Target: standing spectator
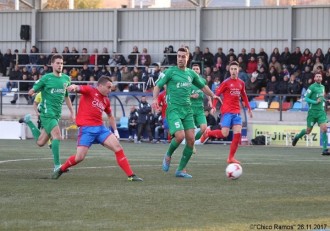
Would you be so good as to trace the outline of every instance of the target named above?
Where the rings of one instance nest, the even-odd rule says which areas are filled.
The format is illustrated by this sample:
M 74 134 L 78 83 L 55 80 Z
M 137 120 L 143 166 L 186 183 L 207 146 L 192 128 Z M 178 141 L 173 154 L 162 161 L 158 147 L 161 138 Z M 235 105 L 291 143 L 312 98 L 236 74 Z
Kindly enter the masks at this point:
M 92 77 L 92 73 L 89 69 L 87 64 L 84 64 L 82 70 L 80 72 L 81 77 L 82 75 L 83 81 L 89 81 L 90 77 L 91 75 Z
M 290 60 L 291 54 L 288 47 L 285 47 L 283 52 L 281 53 L 280 60 L 279 60 L 282 65 L 284 65 L 288 66 L 290 64 Z
M 247 49 L 243 48 L 242 47 L 241 52 L 238 56 L 239 57 L 237 58 L 242 57 L 243 60 L 246 65 L 249 59 L 249 57 L 247 53 L 246 54 L 246 50 Z
M 300 50 L 300 47 L 296 47 L 294 52 L 291 55 L 289 60 L 289 64 L 294 64 L 294 65 L 299 67 L 299 64 L 302 54 Z
M 129 69 L 129 70 L 133 69 L 133 66 L 137 66 L 138 64 L 138 55 L 140 52 L 139 53 L 138 48 L 139 47 L 135 46 L 134 45 L 133 50 L 130 54 L 129 56 L 128 54 L 128 65 L 130 66 Z
M 77 60 L 77 64 L 80 65 L 88 65 L 89 63 L 89 58 L 90 56 L 86 53 L 88 53 L 87 48 L 83 48 L 82 51 L 82 52 L 79 56 Z
M 102 52 L 98 57 L 98 65 L 103 66 L 104 66 L 108 65 L 109 59 L 110 61 L 110 56 L 108 52 L 108 50 L 105 46 L 102 50 Z
M 150 66 L 151 64 L 151 58 L 150 54 L 148 54 L 147 48 L 143 48 L 142 53 L 138 56 L 139 60 L 138 61 L 138 65 L 145 66 Z
M 214 63 L 214 55 L 210 52 L 208 47 L 207 46 L 204 50 L 203 58 L 204 60 L 204 65 L 209 67 L 213 67 Z
M 130 109 L 130 113 L 128 121 L 128 130 L 129 138 L 128 136 L 129 141 L 133 141 L 133 139 L 137 136 L 138 120 L 138 111 L 135 106 L 132 106 Z
M 193 54 L 193 58 L 192 62 L 202 62 L 203 60 L 203 52 L 201 50 L 199 46 L 196 46 L 194 51 Z
M 274 57 L 277 59 L 275 60 L 279 62 L 280 60 L 281 55 L 278 48 L 276 48 L 278 47 L 274 48 L 272 53 L 271 54 L 269 58 L 269 63 L 273 62 L 272 61 L 272 57 Z
M 220 57 L 222 62 L 224 66 L 226 65 L 227 61 L 226 55 L 223 53 L 223 51 L 222 47 L 219 47 L 216 54 L 214 56 L 214 63 L 217 63 L 218 57 Z
M 139 105 L 138 115 L 139 113 L 138 120 L 138 133 L 137 142 L 140 143 L 141 143 L 141 135 L 142 137 L 146 130 L 147 132 L 149 137 L 149 141 L 152 141 L 153 139 L 151 131 L 149 117 L 149 113 L 151 113 L 151 107 L 149 103 L 147 102 L 146 97 L 147 96 L 142 96 Z
M 162 114 L 160 109 L 156 109 L 155 116 L 155 127 L 154 131 L 155 135 L 154 136 L 155 138 L 154 143 L 160 143 L 161 136 L 161 134 L 164 140 L 164 144 L 166 142 L 167 134 L 166 130 L 163 123 L 163 119 L 161 115 Z
M 330 49 L 329 47 L 328 51 L 325 56 L 324 61 L 324 66 L 326 70 L 330 67 Z
M 313 62 L 315 63 L 317 58 L 319 58 L 319 60 L 322 64 L 324 61 L 324 57 L 325 59 L 323 52 L 321 48 L 317 48 L 317 49 L 314 55 L 313 56 Z

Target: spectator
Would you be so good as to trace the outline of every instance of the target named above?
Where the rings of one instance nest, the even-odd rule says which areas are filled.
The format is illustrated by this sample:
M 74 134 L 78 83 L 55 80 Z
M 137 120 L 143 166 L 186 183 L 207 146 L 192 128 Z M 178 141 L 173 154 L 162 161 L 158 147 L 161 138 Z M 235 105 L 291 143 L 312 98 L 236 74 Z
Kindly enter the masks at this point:
M 205 108 L 204 110 L 205 118 L 206 116 L 207 126 L 213 127 L 211 126 L 216 126 L 217 124 L 217 122 L 215 118 L 210 112 L 210 108 Z
M 271 57 L 271 60 L 269 64 L 269 68 L 274 67 L 274 68 L 278 74 L 279 73 L 282 71 L 282 67 L 280 63 L 278 61 L 275 55 Z
M 305 64 L 301 66 L 301 70 L 304 70 L 307 65 L 310 69 L 311 71 L 313 69 L 313 65 L 314 65 L 311 58 L 307 60 Z
M 213 67 L 214 63 L 214 55 L 210 52 L 208 47 L 207 46 L 204 50 L 203 58 L 204 62 L 204 65 L 208 67 Z
M 96 82 L 101 76 L 102 76 L 101 71 L 98 65 L 95 65 L 93 71 L 92 72 L 92 76 L 94 76 Z M 105 76 L 110 76 L 110 74 L 109 74 Z
M 78 68 L 73 67 L 70 71 L 69 74 L 71 78 L 72 81 L 77 81 L 77 79 L 79 72 L 77 69 Z
M 278 81 L 279 79 L 279 74 L 273 65 L 271 65 L 269 69 L 269 76 L 271 76 L 275 75 Z M 281 69 L 282 71 L 282 68 Z M 270 79 L 269 80 L 270 82 Z
M 246 92 L 248 96 L 249 101 L 251 101 L 254 97 L 258 96 L 255 94 L 258 94 L 258 84 L 256 80 L 257 78 L 258 73 L 256 72 L 254 73 L 253 73 L 251 77 L 247 79 L 246 86 Z
M 162 114 L 160 109 L 156 109 L 155 115 L 154 118 L 155 123 L 154 136 L 155 138 L 154 143 L 160 143 L 161 137 L 164 141 L 164 143 L 168 141 L 166 141 L 167 135 L 167 129 L 165 129 L 165 127 L 163 123 L 163 119 L 161 114 Z
M 268 66 L 265 61 L 263 57 L 262 56 L 258 56 L 257 61 L 258 62 L 257 67 L 257 71 L 261 72 L 260 71 L 260 68 L 263 67 L 264 67 L 265 71 L 266 71 L 268 70 Z
M 246 54 L 246 50 L 247 49 L 243 48 L 242 47 L 241 52 L 238 56 L 239 57 L 237 58 L 242 57 L 243 60 L 246 65 L 249 59 L 249 57 L 247 53 Z
M 39 57 L 38 52 L 39 54 L 39 50 L 36 46 L 32 46 L 31 50 L 30 51 L 29 59 L 29 63 L 33 65 L 37 64 L 37 61 Z
M 5 71 L 3 74 L 6 76 L 9 74 L 10 71 L 14 66 L 13 62 L 14 64 L 15 54 L 14 56 L 11 52 L 11 49 L 7 49 L 7 51 L 3 56 L 3 67 Z
M 202 62 L 203 60 L 203 52 L 201 50 L 199 46 L 196 46 L 194 51 L 193 54 L 193 58 L 192 62 Z
M 227 61 L 226 55 L 223 53 L 223 51 L 222 47 L 219 47 L 216 54 L 214 56 L 214 63 L 217 63 L 218 61 L 218 57 L 222 58 L 221 59 L 221 64 L 222 62 L 224 66 L 226 65 Z M 218 66 L 219 70 L 220 70 L 220 69 Z M 224 69 L 225 71 L 225 66 Z
M 289 95 L 296 95 L 301 93 L 301 87 L 299 83 L 296 79 L 296 76 L 293 74 L 291 74 L 288 84 L 288 91 Z M 287 96 L 287 101 L 293 103 L 297 101 L 297 96 Z
M 143 66 L 147 66 L 151 65 L 151 58 L 150 54 L 148 54 L 147 48 L 143 48 L 142 53 L 138 56 L 139 60 L 138 59 L 138 64 Z
M 313 74 L 317 73 L 318 66 L 319 67 L 321 67 L 321 70 L 324 70 L 324 67 L 322 62 L 321 62 L 319 57 L 316 57 L 315 62 L 315 64 L 313 66 L 312 73 L 315 73 Z
M 286 95 L 290 94 L 289 93 L 288 88 L 289 77 L 291 76 L 288 75 L 286 75 L 282 78 L 284 79 L 280 81 L 278 85 L 278 94 L 282 94 L 284 96 L 280 96 L 282 97 L 282 103 L 283 101 L 287 101 L 286 99 Z
M 313 81 L 313 73 L 312 75 L 311 70 L 309 66 L 305 66 L 305 68 L 303 72 L 301 73 L 300 80 L 302 89 L 301 94 L 303 96 L 304 96 L 308 88 L 311 84 Z
M 261 56 L 264 63 L 266 66 L 267 68 L 268 66 L 268 55 L 264 50 L 264 48 L 260 48 L 258 56 L 260 58 Z
M 163 59 L 161 63 L 163 65 L 169 65 L 169 48 L 167 47 L 165 47 L 163 53 L 164 54 Z
M 324 66 L 326 69 L 327 71 L 330 66 L 330 49 L 329 47 L 328 51 L 325 56 L 324 61 Z
M 31 84 L 28 82 L 20 82 L 19 85 L 18 89 L 19 93 L 20 94 L 16 93 L 14 95 L 13 101 L 12 99 L 11 104 L 16 104 L 16 102 L 18 98 L 19 94 L 24 96 L 27 101 L 27 102 L 29 105 L 33 104 L 33 102 L 32 97 L 27 94 L 27 93 L 31 88 Z M 20 79 L 17 80 L 21 80 L 25 81 L 29 80 L 27 75 L 22 75 Z
M 247 84 L 247 81 L 249 77 L 246 72 L 242 69 L 243 68 L 239 66 L 239 71 L 238 75 L 239 79 L 243 80 L 245 84 L 246 82 Z
M 313 56 L 309 49 L 307 48 L 306 48 L 303 53 L 301 57 L 299 62 L 300 66 L 304 66 L 307 62 L 307 60 L 312 58 Z
M 206 85 L 211 89 L 213 84 L 213 81 L 211 76 L 209 75 L 205 77 L 206 81 Z
M 289 64 L 294 64 L 294 65 L 299 67 L 299 64 L 302 54 L 300 50 L 300 47 L 296 47 L 294 52 L 291 55 L 289 60 Z
M 21 73 L 20 69 L 18 65 L 14 65 L 16 66 L 11 70 L 10 69 L 9 76 L 9 82 L 7 82 L 6 86 L 8 90 L 12 90 L 12 88 L 17 88 L 18 86 L 18 85 L 17 81 L 22 79 L 22 71 Z
M 206 78 L 206 76 L 212 76 L 212 68 L 210 67 L 206 67 L 204 68 L 203 77 Z
M 49 73 L 52 72 L 50 68 L 49 69 L 48 65 L 43 65 L 42 69 L 41 67 L 40 70 L 39 75 L 43 76 L 44 75 Z
M 97 64 L 101 66 L 105 66 L 109 64 L 108 63 L 110 59 L 110 54 L 109 56 L 108 50 L 105 46 L 102 50 L 102 55 L 101 53 L 98 57 L 98 62 Z
M 273 62 L 272 61 L 272 57 L 275 57 L 278 62 L 280 61 L 281 53 L 280 55 L 279 50 L 276 46 L 276 48 L 274 48 L 272 53 L 271 54 L 269 59 L 269 63 Z
M 218 69 L 221 75 L 221 76 L 225 76 L 224 75 L 226 71 L 226 65 L 222 58 L 219 56 L 218 58 L 217 56 L 216 62 L 214 66 L 216 66 Z
M 248 60 L 251 60 L 251 57 L 254 57 L 254 60 L 257 60 L 258 55 L 256 54 L 255 49 L 256 48 L 252 48 L 251 47 L 250 52 L 248 55 Z
M 133 80 L 133 76 L 131 72 L 131 70 L 130 72 L 128 68 L 126 65 L 122 67 L 121 74 L 121 82 L 132 82 Z M 128 83 L 123 83 L 125 84 L 120 84 L 119 86 L 119 90 L 122 91 L 128 87 Z
M 77 60 L 77 64 L 80 65 L 87 65 L 89 64 L 89 60 L 90 56 L 86 53 L 88 53 L 87 48 L 83 48 L 82 50 L 82 54 L 80 55 L 79 56 Z
M 229 63 L 233 61 L 236 61 L 237 60 L 237 56 L 235 55 L 234 50 L 235 49 L 231 48 L 230 47 L 229 52 L 226 57 L 227 63 Z
M 317 49 L 314 55 L 313 56 L 313 62 L 315 63 L 317 58 L 319 58 L 319 60 L 322 64 L 324 61 L 324 57 L 325 59 L 323 52 L 321 48 L 317 48 Z
M 23 48 L 22 51 L 22 53 L 18 55 L 18 64 L 21 65 L 28 65 L 29 63 L 29 57 L 25 48 Z
M 288 66 L 283 66 L 282 72 L 279 74 L 279 79 L 280 81 L 284 79 L 284 76 L 286 76 L 290 77 L 290 73 L 287 67 Z
M 67 59 L 67 64 L 73 66 L 77 66 L 78 64 L 77 59 L 78 61 L 79 56 L 78 53 L 79 53 L 75 47 L 72 47 L 71 52 L 71 56 L 70 54 L 68 61 Z
M 93 51 L 93 53 L 94 54 L 90 55 L 89 60 L 89 65 L 93 67 L 93 66 L 98 65 L 98 50 L 96 47 Z
M 128 121 L 128 130 L 129 138 L 128 136 L 129 141 L 133 141 L 134 138 L 137 137 L 137 132 L 138 112 L 135 106 L 132 106 L 130 109 L 130 113 Z
M 150 126 L 149 115 L 151 112 L 151 107 L 149 103 L 147 102 L 146 97 L 147 96 L 142 96 L 139 105 L 138 115 L 139 113 L 138 120 L 138 132 L 137 143 L 141 143 L 141 135 L 142 137 L 144 133 L 147 132 L 149 137 L 149 141 L 152 141 L 153 139 Z
M 69 56 L 70 52 L 69 47 L 65 46 L 62 52 L 63 60 L 63 64 L 64 66 L 69 65 L 70 55 Z M 68 68 L 71 69 L 71 68 L 72 67 Z
M 283 52 L 281 53 L 280 60 L 279 60 L 282 66 L 283 65 L 287 65 L 285 66 L 289 65 L 290 61 L 291 54 L 288 47 L 285 47 Z
M 58 52 L 56 47 L 53 47 L 51 51 L 51 53 L 52 54 L 48 55 L 47 60 L 47 64 L 50 65 L 51 64 L 51 60 L 54 54 L 57 54 Z
M 169 65 L 177 65 L 177 56 L 176 51 L 175 51 L 173 46 L 171 44 L 168 48 L 168 54 L 169 52 L 168 59 Z
M 221 73 L 216 65 L 215 66 L 214 64 L 213 69 L 211 73 L 211 76 L 212 80 L 215 80 L 215 78 L 219 78 L 220 82 L 224 81 L 223 80 L 223 77 Z
M 247 67 L 246 63 L 244 61 L 242 56 L 239 56 L 238 59 L 239 67 L 245 72 Z
M 212 85 L 210 89 L 215 93 L 216 89 L 217 89 L 221 82 L 220 83 L 220 78 L 219 77 L 215 77 L 213 81 Z
M 48 65 L 48 59 L 44 54 L 40 54 L 38 57 L 36 64 L 37 65 L 39 66 Z
M 327 69 L 325 75 L 322 81 L 322 83 L 325 87 L 325 90 L 326 94 L 329 94 L 330 90 L 330 67 L 328 68 Z
M 258 65 L 257 61 L 255 60 L 255 56 L 252 55 L 249 60 L 247 64 L 247 68 L 246 70 L 247 74 L 251 75 L 252 73 L 257 71 Z
M 278 84 L 279 84 L 276 78 L 277 77 L 273 75 L 272 77 L 271 75 L 271 81 L 267 83 L 266 89 L 266 93 L 267 93 L 265 97 L 265 101 L 269 102 L 268 103 L 268 107 L 269 107 L 272 101 L 276 99 L 276 94 L 278 94 Z
M 122 54 L 114 53 L 113 60 L 115 63 L 115 65 L 127 65 L 127 61 L 126 60 Z M 110 64 L 110 60 L 112 59 L 109 59 L 109 66 Z
M 136 76 L 133 77 L 133 82 L 129 84 L 129 92 L 143 92 L 143 84 L 141 83 L 139 83 L 139 78 Z
M 144 72 L 145 74 L 145 69 L 144 67 L 142 72 L 140 68 L 137 67 L 139 66 L 134 66 L 131 72 L 132 76 L 130 80 L 131 81 L 133 81 L 133 76 L 135 76 L 135 75 L 139 77 L 139 80 L 142 80 L 142 76 Z M 148 67 L 146 73 L 149 74 L 148 69 Z
M 133 50 L 130 54 L 129 56 L 128 54 L 128 65 L 132 67 L 128 68 L 131 70 L 133 66 L 137 66 L 138 64 L 138 55 L 140 52 L 139 53 L 138 48 L 139 47 L 135 46 L 134 45 Z
M 84 64 L 82 70 L 80 72 L 81 77 L 82 75 L 82 80 L 85 81 L 89 81 L 89 79 L 92 74 L 92 73 L 89 69 L 87 64 Z
M 36 66 L 33 66 L 31 69 L 30 76 L 34 76 L 35 75 L 39 76 L 40 74 Z

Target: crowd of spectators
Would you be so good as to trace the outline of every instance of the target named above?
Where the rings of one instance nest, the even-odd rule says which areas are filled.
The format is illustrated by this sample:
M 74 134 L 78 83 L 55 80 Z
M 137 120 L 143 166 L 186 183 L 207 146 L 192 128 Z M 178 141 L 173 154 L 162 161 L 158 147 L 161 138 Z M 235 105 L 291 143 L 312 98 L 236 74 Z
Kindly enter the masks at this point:
M 246 90 L 251 99 L 257 94 L 264 91 L 267 95 L 266 100 L 270 102 L 277 98 L 271 95 L 281 94 L 286 95 L 285 100 L 293 102 L 299 98 L 290 96 L 304 93 L 313 80 L 313 74 L 320 71 L 323 76 L 323 83 L 328 94 L 330 90 L 330 48 L 325 53 L 319 48 L 313 53 L 307 48 L 302 52 L 298 46 L 291 53 L 288 47 L 284 48 L 282 53 L 278 48 L 274 48 L 271 54 L 267 54 L 262 47 L 258 52 L 252 47 L 249 52 L 243 47 L 239 53 L 229 48 L 227 55 L 220 46 L 214 54 L 207 47 L 202 50 L 198 45 L 190 52 L 189 64 L 200 63 L 203 68 L 203 76 L 206 80 L 209 87 L 213 90 L 225 79 L 229 77 L 228 63 L 234 60 L 238 61 L 240 66 L 239 76 L 246 84 Z M 173 46 L 169 46 L 164 49 L 163 59 L 154 63 L 146 47 L 140 52 L 137 46 L 134 46 L 131 53 L 125 57 L 122 53 L 115 53 L 109 54 L 108 49 L 103 48 L 101 53 L 95 48 L 91 54 L 85 47 L 80 52 L 74 47 L 65 47 L 61 53 L 64 58 L 64 68 L 63 72 L 71 76 L 72 81 L 86 81 L 81 84 L 88 84 L 89 81 L 97 81 L 99 77 L 103 75 L 110 76 L 114 82 L 118 83 L 113 90 L 118 91 L 142 92 L 147 90 L 151 90 L 154 83 L 165 68 L 172 65 L 176 65 L 176 53 Z M 55 47 L 46 55 L 40 52 L 36 46 L 32 46 L 29 53 L 23 48 L 20 53 L 16 48 L 13 54 L 9 48 L 4 55 L 0 51 L 0 73 L 5 76 L 9 76 L 8 89 L 17 87 L 17 80 L 37 80 L 47 73 L 51 72 L 50 61 L 53 54 L 60 53 Z M 26 91 L 33 85 L 29 84 L 23 84 L 19 86 L 19 91 Z M 17 102 L 14 98 L 12 103 Z

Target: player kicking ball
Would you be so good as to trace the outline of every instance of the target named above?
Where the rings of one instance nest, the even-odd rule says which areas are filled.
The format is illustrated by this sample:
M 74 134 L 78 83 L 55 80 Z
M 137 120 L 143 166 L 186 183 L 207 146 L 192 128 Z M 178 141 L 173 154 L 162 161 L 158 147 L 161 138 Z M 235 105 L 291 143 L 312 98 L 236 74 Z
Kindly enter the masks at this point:
M 52 176 L 53 179 L 57 179 L 72 166 L 73 166 L 84 160 L 85 156 L 87 155 L 88 151 L 92 144 L 97 143 L 101 144 L 114 152 L 117 160 L 117 163 L 126 174 L 129 181 L 143 181 L 143 179 L 134 174 L 122 147 L 118 141 L 119 135 L 116 125 L 116 121 L 111 112 L 110 102 L 108 95 L 111 91 L 112 82 L 110 78 L 106 76 L 102 76 L 98 81 L 97 86 L 95 87 L 88 85 L 71 85 L 66 89 L 70 92 L 79 92 L 82 96 L 79 105 L 76 121 L 77 126 L 79 127 L 79 131 L 77 143 L 77 153 L 69 157 L 63 165 L 57 170 L 56 170 Z M 114 129 L 114 133 L 113 133 L 103 125 L 102 115 L 103 111 L 107 114 L 110 126 Z
M 223 103 L 220 110 L 222 115 L 220 123 L 221 129 L 211 131 L 208 127 L 201 138 L 201 143 L 204 143 L 209 137 L 224 138 L 229 135 L 230 127 L 233 131 L 233 137 L 228 158 L 226 163 L 236 163 L 240 164 L 240 162 L 235 159 L 235 154 L 237 150 L 238 146 L 241 141 L 242 121 L 240 114 L 240 102 L 241 98 L 242 98 L 246 107 L 247 107 L 250 118 L 252 118 L 252 113 L 245 90 L 245 85 L 243 81 L 238 78 L 239 65 L 235 60 L 229 64 L 229 68 L 231 77 L 222 82 L 216 90 L 215 94 L 218 96 L 223 95 Z M 217 102 L 214 98 L 213 103 L 212 113 L 214 113 Z

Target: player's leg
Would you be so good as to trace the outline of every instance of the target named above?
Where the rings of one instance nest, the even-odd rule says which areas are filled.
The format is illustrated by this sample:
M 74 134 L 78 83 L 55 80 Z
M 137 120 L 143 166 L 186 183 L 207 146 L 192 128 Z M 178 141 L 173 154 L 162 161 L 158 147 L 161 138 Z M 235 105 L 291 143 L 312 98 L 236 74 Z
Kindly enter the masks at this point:
M 61 134 L 61 133 L 58 123 L 57 125 L 57 120 L 54 119 L 53 124 L 54 127 L 52 129 L 50 133 L 52 138 L 52 144 L 51 149 L 53 154 L 54 166 L 55 169 L 59 168 L 61 166 L 60 157 L 60 143 L 62 139 Z M 48 138 L 46 141 L 43 141 L 44 143 L 48 142 Z M 45 130 L 47 131 L 46 128 Z
M 232 118 L 232 122 L 233 138 L 231 143 L 230 148 L 229 154 L 227 159 L 227 163 L 239 163 L 237 164 L 241 163 L 235 159 L 235 155 L 239 144 L 240 144 L 241 140 L 242 122 L 240 115 L 233 115 Z M 229 130 L 228 133 L 229 135 Z
M 31 120 L 31 116 L 30 114 L 26 114 L 24 117 L 24 118 L 19 119 L 19 123 L 25 123 L 30 129 L 32 133 L 34 139 L 37 141 L 40 135 L 40 131 L 37 127 Z
M 132 170 L 128 160 L 123 149 L 123 148 L 114 134 L 113 134 L 104 127 L 99 139 L 105 141 L 101 142 L 105 147 L 113 151 L 115 154 L 118 166 L 124 171 L 127 176 L 129 181 L 143 181 L 143 179 L 134 174 L 133 170 Z M 102 138 L 106 136 L 105 140 Z
M 191 178 L 193 177 L 191 175 L 186 173 L 185 169 L 193 153 L 194 141 L 195 134 L 194 133 L 194 128 L 191 129 L 185 130 L 186 145 L 185 146 L 183 150 L 182 158 L 181 159 L 178 167 L 175 174 L 176 177 Z
M 226 113 L 221 117 L 220 126 L 221 124 L 221 129 L 218 129 L 212 130 L 209 128 L 207 128 L 201 138 L 201 143 L 205 143 L 209 138 L 213 138 L 222 139 L 228 136 L 231 125 L 232 114 L 228 113 Z
M 296 145 L 300 138 L 301 138 L 305 135 L 310 133 L 315 123 L 315 121 L 313 117 L 309 111 L 308 114 L 306 121 L 307 127 L 307 129 L 303 129 L 297 134 L 295 136 L 292 140 L 292 146 L 296 146 Z
M 320 129 L 322 141 L 322 155 L 326 156 L 330 155 L 329 151 L 328 150 L 328 142 L 327 127 L 327 123 L 324 123 L 320 124 Z

